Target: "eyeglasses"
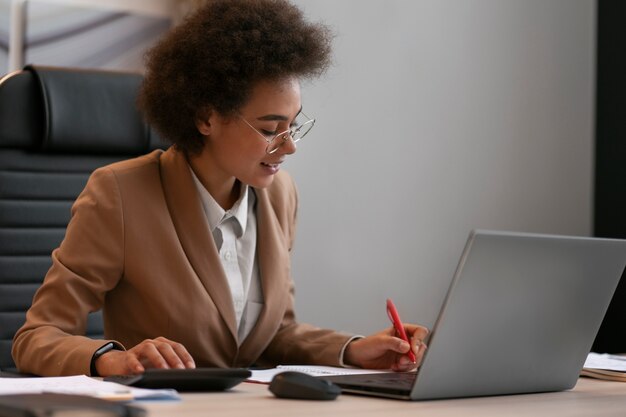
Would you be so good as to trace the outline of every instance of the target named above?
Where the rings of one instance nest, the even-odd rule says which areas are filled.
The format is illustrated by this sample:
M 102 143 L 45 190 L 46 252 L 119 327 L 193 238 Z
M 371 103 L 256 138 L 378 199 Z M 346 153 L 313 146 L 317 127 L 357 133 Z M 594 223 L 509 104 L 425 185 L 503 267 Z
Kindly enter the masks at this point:
M 292 140 L 294 144 L 301 140 L 312 128 L 315 123 L 315 119 L 311 119 L 302 112 L 300 112 L 296 117 L 289 129 L 277 134 L 270 133 L 272 134 L 263 133 L 250 124 L 243 116 L 238 115 L 240 119 L 244 121 L 247 125 L 259 134 L 267 143 L 266 154 L 274 154 L 280 147 L 284 143 L 290 139 Z

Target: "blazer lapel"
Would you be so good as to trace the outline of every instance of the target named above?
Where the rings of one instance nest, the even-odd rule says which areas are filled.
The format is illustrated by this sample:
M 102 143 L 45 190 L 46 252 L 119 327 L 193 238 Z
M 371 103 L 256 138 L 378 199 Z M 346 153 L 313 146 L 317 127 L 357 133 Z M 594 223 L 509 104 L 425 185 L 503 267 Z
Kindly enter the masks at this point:
M 251 363 L 257 359 L 276 333 L 281 324 L 284 314 L 290 289 L 290 266 L 289 249 L 286 244 L 284 236 L 266 190 L 254 189 L 257 199 L 257 207 L 256 211 L 258 232 L 257 237 L 257 253 L 264 300 L 264 305 L 256 324 L 248 336 L 241 345 L 237 361 L 239 365 Z
M 167 204 L 179 239 L 189 261 L 203 285 L 220 312 L 233 338 L 237 341 L 237 328 L 234 309 L 231 299 L 229 286 L 219 258 L 217 249 L 207 225 L 206 219 L 186 159 L 183 154 L 172 147 L 161 156 L 161 172 Z

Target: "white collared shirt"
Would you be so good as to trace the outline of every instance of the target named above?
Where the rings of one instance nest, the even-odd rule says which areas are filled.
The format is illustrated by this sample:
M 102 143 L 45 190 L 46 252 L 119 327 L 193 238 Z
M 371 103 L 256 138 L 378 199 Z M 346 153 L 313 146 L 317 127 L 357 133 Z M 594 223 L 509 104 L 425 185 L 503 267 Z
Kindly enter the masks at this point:
M 229 285 L 238 328 L 238 344 L 243 342 L 256 323 L 264 303 L 262 292 L 256 252 L 257 228 L 255 208 L 256 198 L 253 189 L 242 183 L 239 198 L 230 210 L 225 211 L 215 200 L 202 184 L 190 167 L 191 172 L 205 213 L 209 229 L 212 234 L 219 253 L 221 263 Z
M 238 344 L 241 345 L 256 323 L 263 307 L 264 303 L 256 253 L 256 246 L 257 228 L 255 207 L 256 199 L 253 189 L 242 183 L 239 198 L 230 210 L 226 211 L 219 205 L 201 183 L 191 168 L 189 167 L 205 213 L 209 229 L 212 233 L 220 256 L 221 263 L 228 281 L 235 311 L 238 328 Z M 339 358 L 340 366 L 345 366 L 343 360 L 346 347 L 352 341 L 364 336 L 353 336 L 345 343 L 340 352 Z

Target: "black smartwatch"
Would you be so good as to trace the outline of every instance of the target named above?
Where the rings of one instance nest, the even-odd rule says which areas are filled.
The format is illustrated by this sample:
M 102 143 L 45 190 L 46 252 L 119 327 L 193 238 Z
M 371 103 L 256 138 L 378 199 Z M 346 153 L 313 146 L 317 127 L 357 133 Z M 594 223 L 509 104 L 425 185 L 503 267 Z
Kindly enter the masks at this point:
M 109 342 L 98 349 L 93 355 L 91 361 L 90 370 L 91 376 L 99 376 L 99 375 L 96 369 L 95 363 L 98 358 L 104 354 L 112 350 L 117 349 L 116 345 L 112 342 Z

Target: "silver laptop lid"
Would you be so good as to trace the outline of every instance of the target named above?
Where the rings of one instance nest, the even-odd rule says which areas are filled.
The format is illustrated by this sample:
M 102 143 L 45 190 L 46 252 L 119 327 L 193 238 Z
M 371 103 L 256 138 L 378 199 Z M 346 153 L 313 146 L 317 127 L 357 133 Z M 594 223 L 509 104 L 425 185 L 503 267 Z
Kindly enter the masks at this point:
M 410 397 L 416 400 L 564 390 L 574 386 L 626 264 L 626 241 L 619 240 L 528 234 L 477 230 L 471 233 L 429 341 L 429 346 Z

